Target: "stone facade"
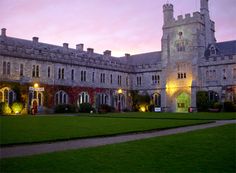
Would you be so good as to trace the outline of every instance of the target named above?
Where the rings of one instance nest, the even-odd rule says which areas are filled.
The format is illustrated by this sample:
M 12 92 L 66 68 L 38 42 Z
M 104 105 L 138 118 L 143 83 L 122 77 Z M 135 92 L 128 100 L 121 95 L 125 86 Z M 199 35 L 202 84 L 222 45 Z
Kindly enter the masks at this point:
M 44 91 L 33 92 L 29 90 L 27 99 L 28 107 L 32 106 L 32 101 L 36 101 L 42 111 L 46 107 L 53 108 L 55 105 L 64 103 L 79 104 L 83 102 L 89 102 L 96 107 L 104 103 L 113 106 L 118 110 L 122 110 L 126 108 L 130 109 L 132 101 L 129 93 L 134 90 L 138 90 L 140 94 L 149 94 L 158 107 L 161 106 L 163 111 L 180 112 L 185 112 L 188 107 L 196 108 L 196 92 L 200 90 L 210 91 L 214 91 L 220 101 L 231 100 L 236 101 L 236 41 L 232 41 L 220 43 L 216 43 L 214 22 L 210 20 L 208 5 L 208 0 L 201 0 L 201 8 L 200 12 L 194 12 L 192 15 L 188 14 L 174 18 L 174 6 L 166 3 L 163 7 L 164 25 L 163 23 L 162 50 L 158 52 L 153 52 L 136 55 L 132 55 L 127 54 L 123 57 L 118 58 L 111 55 L 111 51 L 106 50 L 103 55 L 95 53 L 91 47 L 84 51 L 84 44 L 78 44 L 75 49 L 69 48 L 68 43 L 63 43 L 62 47 L 39 42 L 39 37 L 33 37 L 32 41 L 9 37 L 6 33 L 6 29 L 3 28 L 0 38 L 0 79 L 1 83 L 8 82 L 16 83 L 30 87 L 35 83 L 39 83 L 40 87 L 44 87 Z M 9 87 L 2 85 L 0 88 L 0 101 L 12 101 L 15 97 L 15 93 Z M 48 94 L 46 102 L 46 98 L 45 93 Z

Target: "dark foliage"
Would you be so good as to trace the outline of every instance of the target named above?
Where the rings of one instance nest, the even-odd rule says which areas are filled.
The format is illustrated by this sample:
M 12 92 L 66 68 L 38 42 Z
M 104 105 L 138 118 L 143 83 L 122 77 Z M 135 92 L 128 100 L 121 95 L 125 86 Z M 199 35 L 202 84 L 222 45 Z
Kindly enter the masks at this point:
M 91 105 L 90 103 L 83 103 L 79 105 L 79 112 L 84 113 L 90 113 L 90 111 L 94 111 L 94 110 Z
M 196 102 L 198 111 L 208 111 L 209 102 L 208 101 L 208 92 L 206 91 L 198 91 L 196 95 Z
M 101 104 L 98 109 L 99 114 L 100 113 L 104 113 L 113 112 L 115 111 L 115 108 L 106 104 Z
M 75 105 L 65 104 L 60 104 L 62 105 L 57 105 L 55 108 L 55 113 L 73 113 L 78 112 L 76 110 L 76 106 Z
M 233 102 L 227 101 L 228 102 L 224 102 L 224 111 L 227 112 L 236 112 L 236 106 Z

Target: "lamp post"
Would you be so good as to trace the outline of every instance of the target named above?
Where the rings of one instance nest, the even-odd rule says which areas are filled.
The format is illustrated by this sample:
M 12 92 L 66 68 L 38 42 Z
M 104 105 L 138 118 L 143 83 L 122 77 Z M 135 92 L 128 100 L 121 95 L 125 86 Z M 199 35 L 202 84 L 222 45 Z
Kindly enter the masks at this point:
M 39 86 L 39 84 L 38 83 L 34 83 L 34 88 L 38 88 Z
M 119 88 L 117 92 L 118 94 L 118 110 L 120 113 L 121 109 L 121 101 L 122 101 L 121 97 L 123 93 L 123 91 L 120 87 L 120 90 Z

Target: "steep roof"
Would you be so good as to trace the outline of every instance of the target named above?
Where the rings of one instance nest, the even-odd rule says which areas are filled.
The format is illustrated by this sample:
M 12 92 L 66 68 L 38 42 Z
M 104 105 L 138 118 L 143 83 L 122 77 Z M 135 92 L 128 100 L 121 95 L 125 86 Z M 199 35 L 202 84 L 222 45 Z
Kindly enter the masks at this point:
M 236 54 L 236 40 L 234 40 L 232 41 L 222 42 L 216 43 L 216 46 L 221 54 L 226 55 L 231 55 Z
M 236 40 L 232 40 L 234 41 L 218 42 L 220 43 L 209 44 L 206 50 L 205 51 L 205 57 L 207 57 L 211 56 L 211 50 L 212 48 L 215 49 L 216 53 L 216 55 L 235 55 L 236 53 Z
M 122 57 L 120 58 L 121 62 L 125 62 L 130 65 L 136 65 L 153 64 L 157 64 L 161 62 L 161 51 L 156 51 L 158 52 L 153 52 L 140 54 L 134 55 L 127 57 Z

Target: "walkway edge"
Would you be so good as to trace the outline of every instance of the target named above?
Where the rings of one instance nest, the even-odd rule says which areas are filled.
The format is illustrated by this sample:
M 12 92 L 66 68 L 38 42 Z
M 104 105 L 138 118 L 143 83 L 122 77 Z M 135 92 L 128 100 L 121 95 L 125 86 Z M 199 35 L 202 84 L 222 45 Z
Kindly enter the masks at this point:
M 79 149 L 93 147 L 102 146 L 110 144 L 114 144 L 119 143 L 144 139 L 155 137 L 164 136 L 182 133 L 198 130 L 203 129 L 220 126 L 228 124 L 236 124 L 236 120 L 221 120 L 211 123 L 191 126 L 181 127 L 170 129 L 157 131 L 140 133 L 136 134 L 126 134 L 117 136 L 107 137 L 90 138 L 86 139 L 80 139 L 65 141 L 61 141 L 52 143 L 40 144 L 25 145 L 17 146 L 12 146 L 8 147 L 0 148 L 0 158 L 7 158 L 24 156 L 28 156 L 38 154 L 48 153 L 52 152 L 69 150 L 74 149 Z

